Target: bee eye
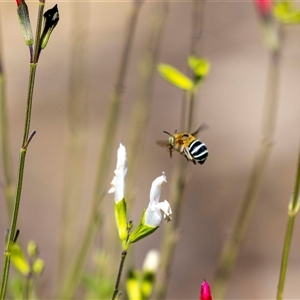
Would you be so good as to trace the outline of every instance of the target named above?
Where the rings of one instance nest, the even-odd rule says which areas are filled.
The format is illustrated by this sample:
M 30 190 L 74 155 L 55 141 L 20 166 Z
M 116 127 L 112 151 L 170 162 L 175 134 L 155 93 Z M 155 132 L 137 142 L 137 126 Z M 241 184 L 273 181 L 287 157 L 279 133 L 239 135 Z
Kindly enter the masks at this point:
M 189 137 L 189 134 L 183 134 L 183 137 Z

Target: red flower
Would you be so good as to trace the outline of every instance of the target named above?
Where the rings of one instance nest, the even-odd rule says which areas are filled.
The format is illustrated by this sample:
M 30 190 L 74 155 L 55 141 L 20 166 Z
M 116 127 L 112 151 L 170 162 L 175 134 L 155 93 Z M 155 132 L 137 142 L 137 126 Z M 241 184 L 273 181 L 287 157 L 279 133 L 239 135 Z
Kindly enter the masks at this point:
M 267 16 L 271 15 L 272 9 L 272 1 L 270 0 L 255 0 L 258 10 L 261 15 L 266 17 Z
M 22 0 L 16 0 L 17 4 L 17 6 L 20 6 Z
M 210 287 L 207 281 L 205 280 L 204 280 L 201 285 L 200 300 L 213 300 L 211 294 Z

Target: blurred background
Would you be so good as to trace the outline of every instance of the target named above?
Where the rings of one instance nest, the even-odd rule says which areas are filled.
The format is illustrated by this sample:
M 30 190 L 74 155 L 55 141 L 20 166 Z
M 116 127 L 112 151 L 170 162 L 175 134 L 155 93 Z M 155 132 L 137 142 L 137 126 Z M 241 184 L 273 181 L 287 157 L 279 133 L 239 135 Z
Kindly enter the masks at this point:
M 198 136 L 209 148 L 209 156 L 204 165 L 188 164 L 189 181 L 185 190 L 180 225 L 180 240 L 176 248 L 167 299 L 198 299 L 201 280 L 212 280 L 219 255 L 244 196 L 256 149 L 261 137 L 261 127 L 269 58 L 268 51 L 264 45 L 256 9 L 251 1 L 211 1 L 204 4 L 201 40 L 199 44 L 201 55 L 211 62 L 211 70 L 200 90 L 194 112 L 193 129 L 197 128 L 203 121 L 210 126 Z M 132 2 L 125 1 L 78 2 L 74 1 L 49 2 L 45 3 L 47 9 L 58 3 L 60 20 L 40 58 L 35 86 L 31 128 L 38 131 L 28 150 L 19 220 L 20 241 L 23 246 L 33 238 L 39 245 L 46 267 L 44 274 L 38 281 L 38 295 L 44 299 L 51 297 L 56 281 L 61 212 L 67 153 L 68 111 L 72 58 L 74 5 L 81 6 L 82 15 L 74 19 L 83 19 L 84 43 L 83 59 L 84 83 L 81 91 L 87 113 L 85 124 L 85 158 L 83 162 L 83 194 L 79 208 L 81 212 L 78 224 L 85 224 L 91 204 L 94 180 L 110 96 L 114 88 L 124 40 L 125 25 Z M 279 99 L 273 147 L 259 191 L 257 203 L 226 294 L 226 299 L 266 299 L 275 298 L 287 216 L 287 207 L 294 185 L 299 144 L 300 112 L 299 92 L 300 54 L 300 26 L 286 26 L 280 68 Z M 155 145 L 155 141 L 166 137 L 162 130 L 170 132 L 179 131 L 183 92 L 162 79 L 156 71 L 153 83 L 148 124 L 142 135 L 142 146 L 136 150 L 139 157 L 135 178 L 131 219 L 138 223 L 142 209 L 148 205 L 151 182 L 164 171 L 168 181 L 163 190 L 163 198 L 169 200 L 172 173 L 176 161 L 184 158 L 176 154 L 170 159 L 168 153 Z M 14 0 L 0 4 L 2 53 L 6 77 L 10 135 L 14 172 L 17 177 L 19 152 L 23 131 L 29 68 L 29 55 L 21 33 Z M 142 6 L 138 20 L 121 107 L 120 117 L 111 166 L 107 170 L 108 191 L 115 164 L 119 140 L 129 147 L 132 122 L 132 111 L 141 83 L 141 62 L 148 45 L 150 28 L 159 2 L 147 1 Z M 158 51 L 158 62 L 169 63 L 188 75 L 186 60 L 190 52 L 193 1 L 170 1 Z M 296 222 L 284 294 L 285 298 L 299 298 L 300 256 L 300 227 Z M 147 251 L 160 246 L 163 228 L 169 224 L 163 224 L 154 234 L 136 244 L 134 251 L 135 266 L 140 269 Z M 3 191 L 0 195 L 0 249 L 4 248 L 4 232 L 9 226 Z M 105 197 L 105 216 L 112 227 L 111 234 L 116 234 L 112 209 L 113 195 Z M 32 25 L 34 29 L 38 5 L 36 1 L 28 2 Z M 3 162 L 1 158 L 0 165 L 0 180 L 3 181 Z M 80 237 L 82 233 L 79 229 L 76 233 Z M 120 252 L 118 243 L 115 252 Z

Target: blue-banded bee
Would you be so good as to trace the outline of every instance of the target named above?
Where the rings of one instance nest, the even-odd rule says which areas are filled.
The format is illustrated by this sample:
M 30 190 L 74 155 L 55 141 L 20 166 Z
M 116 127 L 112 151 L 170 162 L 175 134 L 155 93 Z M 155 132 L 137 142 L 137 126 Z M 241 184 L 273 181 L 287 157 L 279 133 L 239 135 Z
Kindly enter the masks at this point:
M 172 157 L 172 151 L 173 149 L 177 150 L 180 154 L 184 155 L 188 161 L 192 161 L 195 165 L 197 161 L 198 163 L 203 164 L 208 156 L 208 150 L 205 144 L 203 143 L 195 137 L 202 128 L 207 126 L 204 124 L 199 127 L 195 132 L 191 134 L 187 133 L 177 133 L 177 131 L 172 135 L 166 131 L 162 131 L 170 136 L 168 140 L 161 141 L 161 140 L 155 142 L 164 148 L 168 148 L 170 152 L 170 157 Z

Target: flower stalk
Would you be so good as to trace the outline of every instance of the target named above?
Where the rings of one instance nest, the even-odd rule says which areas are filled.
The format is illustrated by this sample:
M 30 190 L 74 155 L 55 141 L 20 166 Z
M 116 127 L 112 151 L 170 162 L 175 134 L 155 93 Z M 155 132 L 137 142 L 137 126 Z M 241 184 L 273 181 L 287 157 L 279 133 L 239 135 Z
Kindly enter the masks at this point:
M 30 57 L 30 68 L 28 84 L 27 103 L 25 121 L 24 130 L 21 149 L 20 150 L 20 155 L 18 177 L 12 218 L 8 236 L 6 240 L 2 276 L 0 295 L 0 299 L 3 300 L 5 297 L 8 279 L 11 258 L 12 248 L 16 241 L 17 227 L 17 223 L 18 217 L 21 198 L 26 157 L 27 149 L 32 139 L 36 132 L 37 131 L 33 131 L 29 135 L 30 128 L 32 105 L 34 85 L 37 65 L 37 61 L 38 57 L 32 61 L 32 50 L 31 43 L 29 43 Z M 36 36 L 35 45 L 35 50 L 38 49 L 37 46 L 39 43 L 40 32 L 42 24 L 42 20 L 44 5 L 44 0 L 40 0 L 39 12 L 37 22 Z M 19 6 L 26 3 L 22 0 L 17 0 L 18 8 Z M 29 16 L 25 15 L 25 22 L 28 22 L 28 17 Z M 19 15 L 20 18 L 23 18 L 23 15 Z M 28 44 L 26 38 L 25 39 L 26 44 Z M 23 20 L 20 20 L 20 24 Z
M 246 188 L 246 190 L 242 204 L 230 234 L 229 234 L 221 252 L 215 273 L 215 278 L 213 284 L 213 288 L 216 299 L 223 299 L 226 292 L 229 277 L 235 263 L 251 217 L 258 197 L 259 188 L 262 181 L 264 172 L 266 168 L 273 144 L 273 138 L 277 113 L 278 99 L 280 53 L 281 49 L 279 47 L 270 49 L 270 58 L 264 107 L 264 111 L 261 131 L 262 137 L 258 144 L 254 161 L 250 174 L 250 178 Z M 282 37 L 279 33 L 278 37 Z
M 7 206 L 8 215 L 12 215 L 15 189 L 15 184 L 14 184 L 12 163 L 10 142 L 9 135 L 8 115 L 7 106 L 6 92 L 5 79 L 4 69 L 2 59 L 2 44 L 0 40 L 0 120 L 1 136 L 2 156 L 4 176 L 4 185 L 5 195 Z
M 150 200 L 147 208 L 143 213 L 140 222 L 132 232 L 133 225 L 132 221 L 127 222 L 127 217 L 126 204 L 124 196 L 125 190 L 125 179 L 127 172 L 127 165 L 126 150 L 124 146 L 120 143 L 117 156 L 117 164 L 114 173 L 115 175 L 112 181 L 109 193 L 114 193 L 115 197 L 115 209 L 116 223 L 120 239 L 122 243 L 123 250 L 117 278 L 112 300 L 113 300 L 119 295 L 119 286 L 125 258 L 130 245 L 146 237 L 154 232 L 159 226 L 162 219 L 162 211 L 164 216 L 164 220 L 167 222 L 171 221 L 172 211 L 167 199 L 160 203 L 160 198 L 163 184 L 166 182 L 166 177 L 164 173 L 153 181 L 150 191 Z
M 118 274 L 114 291 L 112 298 L 112 300 L 115 300 L 118 296 L 120 294 L 119 287 L 122 273 L 125 260 L 127 253 L 126 249 L 125 251 L 124 249 L 121 254 L 121 258 L 119 267 Z
M 161 254 L 160 271 L 158 274 L 158 278 L 157 283 L 154 288 L 153 298 L 158 299 L 165 299 L 167 291 L 174 255 L 177 243 L 178 243 L 179 237 L 178 231 L 180 222 L 180 217 L 183 204 L 183 196 L 187 182 L 188 166 L 184 159 L 180 159 L 175 166 L 171 182 L 171 204 L 173 208 L 173 212 L 176 218 L 166 229 L 165 227 L 163 242 L 161 246 Z M 181 116 L 181 128 L 184 128 L 188 132 L 192 132 L 193 116 L 198 87 L 198 79 L 195 75 L 194 69 L 193 71 L 194 78 L 192 82 L 194 87 L 188 91 L 185 91 L 183 96 Z M 203 22 L 203 9 L 204 1 L 200 0 L 194 2 L 192 13 L 192 36 L 190 50 L 191 55 L 195 55 L 197 50 L 199 51 L 199 44 L 201 37 Z
M 80 247 L 72 266 L 60 293 L 60 298 L 68 298 L 72 297 L 82 274 L 89 250 L 99 227 L 102 221 L 102 213 L 101 208 L 102 200 L 106 193 L 107 170 L 111 161 L 111 155 L 117 127 L 121 103 L 128 66 L 139 14 L 143 2 L 134 0 L 130 12 L 125 34 L 125 42 L 121 57 L 120 67 L 117 76 L 115 89 L 111 95 L 108 114 L 105 125 L 101 149 L 99 153 L 98 167 L 95 182 L 95 188 L 93 196 L 92 208 L 90 214 Z
M 297 172 L 295 182 L 294 192 L 291 199 L 288 209 L 288 219 L 287 223 L 284 243 L 281 264 L 279 279 L 276 300 L 282 300 L 287 268 L 292 237 L 294 226 L 296 216 L 299 210 L 300 202 L 299 192 L 300 184 L 300 149 L 299 147 L 298 161 Z

